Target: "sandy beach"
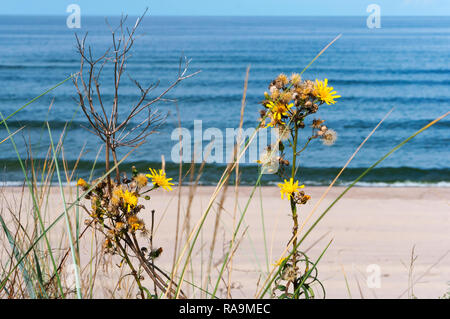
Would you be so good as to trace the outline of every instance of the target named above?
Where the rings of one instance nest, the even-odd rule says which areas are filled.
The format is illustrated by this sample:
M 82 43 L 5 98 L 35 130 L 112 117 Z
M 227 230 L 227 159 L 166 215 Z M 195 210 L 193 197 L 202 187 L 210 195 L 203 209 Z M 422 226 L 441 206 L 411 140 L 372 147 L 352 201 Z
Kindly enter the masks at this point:
M 450 229 L 449 208 L 450 188 L 378 188 L 354 187 L 338 202 L 317 226 L 301 246 L 312 260 L 316 260 L 329 241 L 333 241 L 319 265 L 319 278 L 325 287 L 327 298 L 405 298 L 412 293 L 408 289 L 411 253 L 414 245 L 417 258 L 414 264 L 412 275 L 414 286 L 413 294 L 419 298 L 438 298 L 448 290 L 450 277 L 449 234 Z M 257 190 L 250 204 L 237 239 L 238 247 L 234 256 L 231 280 L 233 285 L 232 298 L 254 297 L 258 281 L 263 282 L 268 270 L 280 256 L 291 236 L 291 222 L 288 202 L 281 199 L 277 187 L 263 187 Z M 178 193 L 175 189 L 170 193 L 157 190 L 153 195 L 141 217 L 150 225 L 150 210 L 155 208 L 155 236 L 154 245 L 163 247 L 164 251 L 158 262 L 161 267 L 167 270 L 171 268 L 174 248 Z M 220 216 L 213 258 L 212 278 L 216 277 L 228 245 L 233 227 L 235 207 L 237 219 L 243 210 L 251 193 L 252 187 L 240 187 L 238 191 L 238 202 L 235 206 L 235 190 L 230 186 Z M 188 269 L 186 278 L 199 280 L 207 266 L 220 194 L 206 219 L 205 224 L 196 244 L 191 265 Z M 214 187 L 198 187 L 191 206 L 189 228 L 193 229 L 207 206 Z M 325 190 L 325 187 L 310 187 L 305 190 L 313 199 L 300 209 L 300 225 L 304 220 Z M 7 207 L 17 205 L 21 189 L 13 187 L 5 187 L 1 201 L 4 215 Z M 51 188 L 49 197 L 48 220 L 62 212 L 59 188 Z M 329 204 L 344 188 L 337 187 L 332 189 L 303 229 L 303 234 Z M 87 261 L 90 254 L 92 236 L 86 234 L 81 241 L 82 264 Z M 188 204 L 188 187 L 183 187 L 181 194 L 180 217 L 183 224 Z M 64 220 L 62 219 L 51 235 L 52 242 L 58 245 L 64 232 Z M 108 282 L 99 277 L 98 286 L 107 286 Z M 200 298 L 204 296 L 197 292 L 190 297 Z M 263 231 L 262 214 L 264 218 L 265 236 Z M 1 245 L 7 245 L 3 236 Z

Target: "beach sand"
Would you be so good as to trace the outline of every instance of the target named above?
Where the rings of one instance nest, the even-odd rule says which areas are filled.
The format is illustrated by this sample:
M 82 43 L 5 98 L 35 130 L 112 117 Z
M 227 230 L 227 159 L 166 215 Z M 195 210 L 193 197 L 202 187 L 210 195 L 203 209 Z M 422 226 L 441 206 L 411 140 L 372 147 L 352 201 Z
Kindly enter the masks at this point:
M 354 187 L 329 211 L 300 247 L 314 262 L 328 243 L 333 240 L 318 266 L 320 279 L 326 290 L 327 298 L 406 298 L 412 293 L 408 290 L 411 254 L 414 246 L 417 257 L 413 269 L 414 295 L 420 298 L 439 298 L 449 289 L 450 279 L 449 233 L 450 229 L 450 188 L 382 188 Z M 277 187 L 264 187 L 257 189 L 247 211 L 236 241 L 238 246 L 232 262 L 233 269 L 231 279 L 233 286 L 231 293 L 233 298 L 253 298 L 257 290 L 257 283 L 262 284 L 269 268 L 278 260 L 292 234 L 288 200 L 282 200 Z M 176 220 L 178 203 L 178 193 L 175 189 L 170 193 L 159 190 L 153 192 L 150 202 L 144 202 L 146 209 L 141 214 L 149 228 L 151 209 L 155 209 L 155 226 L 154 247 L 163 247 L 164 251 L 157 263 L 166 270 L 171 269 L 174 248 Z M 216 278 L 228 247 L 232 229 L 237 220 L 233 219 L 235 207 L 237 219 L 243 210 L 252 191 L 252 187 L 240 187 L 235 205 L 235 188 L 230 186 L 221 213 L 213 259 L 212 278 Z M 191 263 L 187 270 L 185 279 L 200 282 L 199 277 L 206 272 L 220 196 L 219 195 L 206 219 L 203 230 L 198 238 Z M 193 229 L 207 206 L 215 187 L 201 187 L 197 188 L 190 211 L 189 229 Z M 299 209 L 301 226 L 324 191 L 325 187 L 309 187 L 304 190 L 312 196 L 311 202 Z M 302 235 L 324 210 L 345 188 L 335 187 L 329 193 L 301 232 Z M 59 188 L 51 188 L 48 220 L 62 212 Z M 5 201 L 17 203 L 19 188 L 5 187 L 1 204 L 5 207 Z M 180 212 L 182 225 L 188 206 L 188 187 L 183 187 L 181 194 Z M 82 242 L 82 262 L 86 262 L 91 250 L 91 235 L 84 235 Z M 60 242 L 65 220 L 61 219 L 51 238 L 52 242 Z M 198 292 L 193 296 L 191 287 L 183 286 L 184 290 L 193 298 L 205 297 Z M 107 285 L 107 280 L 100 276 L 97 280 L 98 287 Z M 264 215 L 265 236 L 263 231 L 262 214 Z M 228 272 L 223 279 L 228 282 Z M 221 289 L 219 297 L 225 293 Z M 102 296 L 98 291 L 95 296 Z M 147 239 L 141 238 L 143 244 Z

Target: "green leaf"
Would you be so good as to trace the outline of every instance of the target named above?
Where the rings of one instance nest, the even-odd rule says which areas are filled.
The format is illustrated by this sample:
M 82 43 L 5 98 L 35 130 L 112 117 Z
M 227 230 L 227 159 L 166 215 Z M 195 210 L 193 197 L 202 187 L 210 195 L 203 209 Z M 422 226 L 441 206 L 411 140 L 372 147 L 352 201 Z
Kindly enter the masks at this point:
M 275 288 L 281 291 L 286 291 L 286 287 L 282 285 L 279 285 Z

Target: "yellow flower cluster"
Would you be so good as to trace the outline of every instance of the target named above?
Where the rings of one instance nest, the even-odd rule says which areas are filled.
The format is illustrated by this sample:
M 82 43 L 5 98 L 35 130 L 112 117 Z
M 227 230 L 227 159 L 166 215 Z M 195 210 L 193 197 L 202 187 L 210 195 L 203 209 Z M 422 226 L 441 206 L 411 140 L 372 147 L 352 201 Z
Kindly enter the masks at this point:
M 280 74 L 269 86 L 269 92 L 264 92 L 265 100 L 261 102 L 265 106 L 266 110 L 261 111 L 261 127 L 267 127 L 284 126 L 290 123 L 301 126 L 305 117 L 318 111 L 320 105 L 325 103 L 329 105 L 336 103 L 336 99 L 341 97 L 332 87 L 328 86 L 328 79 L 320 80 L 316 79 L 315 83 L 309 80 L 302 81 L 300 74 L 294 74 L 289 78 L 284 74 Z M 270 119 L 270 123 L 266 125 L 266 118 Z M 284 120 L 289 119 L 289 123 Z
M 131 209 L 137 206 L 138 200 L 138 198 L 135 193 L 131 192 L 128 190 L 123 191 L 122 187 L 118 186 L 113 189 L 111 202 L 115 205 L 119 205 L 122 199 L 124 205 L 127 209 L 127 212 L 130 212 Z
M 150 199 L 150 197 L 144 195 L 156 188 L 160 187 L 168 191 L 172 190 L 173 183 L 171 183 L 172 178 L 167 178 L 163 169 L 156 170 L 149 168 L 151 174 L 147 174 L 140 173 L 133 165 L 132 170 L 132 178 L 127 178 L 126 174 L 120 179 L 105 178 L 93 180 L 91 185 L 81 178 L 77 180 L 77 186 L 83 188 L 84 191 L 91 190 L 85 194 L 85 198 L 91 200 L 91 206 L 89 213 L 92 218 L 94 223 L 106 227 L 108 230 L 105 234 L 107 238 L 104 244 L 105 251 L 114 255 L 118 250 L 117 241 L 123 239 L 127 232 L 134 233 L 139 232 L 146 237 L 148 234 L 144 220 L 140 218 L 139 213 L 146 208 L 144 205 L 139 205 L 139 198 Z M 153 187 L 145 189 L 151 179 Z

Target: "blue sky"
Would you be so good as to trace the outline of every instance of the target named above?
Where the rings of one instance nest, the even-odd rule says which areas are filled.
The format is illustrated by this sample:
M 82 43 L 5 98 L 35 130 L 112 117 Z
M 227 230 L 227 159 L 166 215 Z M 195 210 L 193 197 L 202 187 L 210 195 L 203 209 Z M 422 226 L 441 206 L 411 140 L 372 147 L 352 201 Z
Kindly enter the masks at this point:
M 327 16 L 336 15 L 367 15 L 366 10 L 367 6 L 372 3 L 380 5 L 382 15 L 450 15 L 450 0 L 134 0 L 130 1 L 120 0 L 10 0 L 0 3 L 0 14 L 29 15 L 66 15 L 66 6 L 73 3 L 80 5 L 82 15 L 97 15 L 104 16 L 119 15 L 123 13 L 134 15 L 140 14 L 146 6 L 150 8 L 150 14 L 155 15 L 245 15 L 269 16 L 274 15 L 278 16 L 289 15 L 323 15 Z

